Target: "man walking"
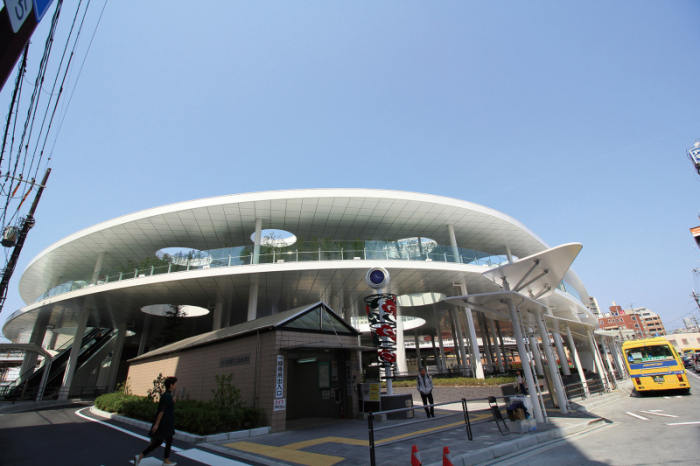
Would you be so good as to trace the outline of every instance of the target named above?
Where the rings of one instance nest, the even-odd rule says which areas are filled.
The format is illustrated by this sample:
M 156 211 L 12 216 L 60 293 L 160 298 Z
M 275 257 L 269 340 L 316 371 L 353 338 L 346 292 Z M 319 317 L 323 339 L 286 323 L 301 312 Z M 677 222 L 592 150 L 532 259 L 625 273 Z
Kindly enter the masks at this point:
M 424 409 L 428 418 L 435 417 L 434 410 L 434 406 L 426 407 L 428 405 L 432 405 L 434 404 L 432 392 L 433 384 L 431 376 L 427 374 L 426 370 L 423 366 L 420 370 L 420 374 L 417 379 L 417 387 L 422 399 L 424 406 L 426 406 Z

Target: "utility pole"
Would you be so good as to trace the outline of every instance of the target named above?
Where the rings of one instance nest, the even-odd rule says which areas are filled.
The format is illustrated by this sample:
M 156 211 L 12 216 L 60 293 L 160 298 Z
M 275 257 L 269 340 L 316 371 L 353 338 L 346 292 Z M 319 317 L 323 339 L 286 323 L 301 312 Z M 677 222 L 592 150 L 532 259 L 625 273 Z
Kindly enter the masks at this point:
M 2 274 L 2 278 L 0 281 L 0 311 L 1 313 L 5 302 L 7 294 L 9 282 L 16 266 L 19 256 L 29 231 L 35 224 L 34 214 L 52 169 L 48 168 L 40 185 L 29 212 L 22 223 L 19 235 L 11 256 Z

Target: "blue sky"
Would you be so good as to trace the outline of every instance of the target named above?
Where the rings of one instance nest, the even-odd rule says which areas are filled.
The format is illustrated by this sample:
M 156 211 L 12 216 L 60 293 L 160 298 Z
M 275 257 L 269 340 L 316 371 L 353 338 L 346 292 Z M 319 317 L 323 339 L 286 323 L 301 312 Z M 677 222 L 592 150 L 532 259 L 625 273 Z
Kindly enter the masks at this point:
M 416 191 L 464 199 L 502 211 L 524 223 L 552 246 L 577 240 L 585 246 L 573 267 L 600 305 L 647 306 L 673 327 L 696 308 L 689 296 L 693 281 L 691 270 L 700 266 L 700 255 L 688 230 L 698 224 L 700 182 L 684 153 L 700 135 L 698 80 L 700 73 L 700 3 L 687 1 L 645 2 L 242 2 L 110 1 L 106 8 L 52 156 L 53 172 L 13 280 L 1 321 L 23 305 L 16 284 L 28 262 L 48 245 L 83 228 L 128 213 L 173 202 L 234 193 L 294 188 L 359 187 Z M 96 0 L 88 17 L 93 27 L 103 2 Z M 0 94 L 3 111 L 9 106 L 10 84 Z M 43 41 L 48 23 L 45 19 L 35 36 Z M 70 19 L 66 13 L 58 33 L 65 34 Z M 75 10 L 75 1 L 66 1 L 65 11 Z

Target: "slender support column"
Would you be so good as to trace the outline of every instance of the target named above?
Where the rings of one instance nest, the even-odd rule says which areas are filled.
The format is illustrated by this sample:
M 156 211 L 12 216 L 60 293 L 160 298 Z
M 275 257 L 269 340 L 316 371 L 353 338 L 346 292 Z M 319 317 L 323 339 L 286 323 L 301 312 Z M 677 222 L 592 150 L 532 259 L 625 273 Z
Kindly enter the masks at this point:
M 105 252 L 99 252 L 98 256 L 92 277 L 91 282 L 91 284 L 96 284 L 98 280 L 102 267 L 105 254 Z
M 501 350 L 499 346 L 494 327 L 494 323 L 493 319 L 488 319 L 487 323 L 488 323 L 491 338 L 494 343 L 498 365 L 498 371 L 502 373 L 504 370 L 504 365 Z
M 436 347 L 435 340 L 435 335 L 430 335 L 435 363 L 435 364 L 438 370 L 442 369 L 441 363 L 438 351 Z
M 467 356 L 461 324 L 459 317 L 455 309 L 451 309 L 451 312 L 456 325 L 457 338 L 459 343 L 460 356 L 462 361 L 461 366 L 466 369 L 469 360 Z
M 452 224 L 448 224 L 448 233 L 450 238 L 450 242 L 452 250 L 452 254 L 455 262 L 460 263 L 462 262 L 457 243 L 454 228 Z
M 548 365 L 549 371 L 552 381 L 553 386 L 560 410 L 562 414 L 568 414 L 567 404 L 567 400 L 560 376 L 556 359 L 553 354 L 547 330 L 543 316 L 541 312 L 536 312 L 535 317 L 539 329 L 539 333 L 543 344 L 543 349 Z
M 258 282 L 258 278 L 254 276 L 255 277 L 251 277 L 251 281 L 249 291 L 248 310 L 247 321 L 251 321 L 257 319 L 257 310 L 258 292 L 259 286 Z
M 54 350 L 56 345 L 58 336 L 60 334 L 53 332 L 51 332 L 51 336 L 49 342 L 47 346 L 47 349 L 52 350 Z
M 504 361 L 505 370 L 508 371 L 510 370 L 510 365 L 502 334 L 499 321 L 496 319 L 495 324 L 497 333 L 499 341 L 501 351 L 503 355 Z
M 217 301 L 214 308 L 213 317 L 212 331 L 221 329 L 222 320 L 223 306 L 223 302 Z
M 421 356 L 420 347 L 420 341 L 419 337 L 418 330 L 417 328 L 414 328 L 414 335 L 416 352 L 417 366 L 420 371 L 420 367 L 425 367 L 422 360 Z
M 52 359 L 45 360 L 42 377 L 38 391 L 35 401 L 42 401 L 49 375 L 51 370 Z
M 605 341 L 605 337 L 601 338 L 601 343 L 603 347 L 604 355 L 604 361 L 609 371 L 609 374 L 614 380 L 615 376 L 615 372 L 612 366 L 612 364 L 608 355 L 608 348 Z
M 517 313 L 516 307 L 512 299 L 507 299 L 509 311 L 514 331 L 514 335 L 522 363 L 522 368 L 529 390 L 529 394 L 533 409 L 535 418 L 537 422 L 544 423 L 544 418 L 540 402 L 537 395 L 536 383 L 531 370 L 528 360 L 529 356 L 526 349 L 521 329 L 520 319 Z M 504 289 L 509 290 L 508 284 L 504 281 Z
M 456 332 L 456 326 L 454 321 L 454 317 L 450 309 L 448 312 L 449 320 L 453 342 L 453 353 L 456 357 L 458 367 L 459 366 L 463 366 L 461 351 L 459 348 Z
M 539 350 L 539 345 L 537 339 L 534 335 L 530 335 L 529 338 L 530 344 L 530 348 L 533 354 L 533 358 L 535 363 L 537 375 L 540 376 L 544 376 L 544 370 L 542 362 L 541 354 Z
M 119 367 L 121 361 L 121 357 L 126 335 L 126 323 L 120 323 L 117 328 L 117 336 L 115 346 L 112 353 L 112 360 L 110 364 L 109 374 L 107 380 L 107 390 L 113 390 L 115 386 Z
M 589 329 L 588 333 L 589 343 L 593 355 L 596 367 L 601 378 L 601 379 L 607 388 L 609 385 L 609 381 L 605 370 L 603 366 L 595 339 L 591 331 Z
M 563 375 L 568 376 L 572 375 L 569 368 L 567 356 L 562 344 L 561 333 L 552 331 L 552 335 L 556 348 L 557 353 L 561 364 L 562 370 Z M 548 308 L 547 313 L 548 315 L 553 316 L 552 310 Z
M 465 306 L 464 311 L 466 316 L 469 333 L 469 336 L 471 344 L 471 361 L 473 376 L 479 379 L 484 379 L 483 365 L 481 360 L 481 356 L 479 348 L 478 341 L 474 324 L 473 314 L 471 309 Z M 467 295 L 468 292 L 465 280 L 459 283 L 462 295 Z
M 575 344 L 569 327 L 567 325 L 566 330 L 569 349 L 572 355 L 576 369 L 577 369 L 582 386 L 584 392 L 585 398 L 590 398 L 590 391 L 589 393 L 586 377 L 581 364 Z
M 513 257 L 511 253 L 510 247 L 507 245 L 505 246 L 506 254 L 507 258 L 509 263 L 514 263 Z
M 621 376 L 626 379 L 628 376 L 625 364 L 624 363 L 624 357 L 621 349 L 617 341 L 613 340 L 613 343 L 612 343 L 615 354 L 615 360 L 617 361 Z
M 39 315 L 35 321 L 33 329 L 30 337 L 29 342 L 41 347 L 46 334 L 46 328 L 50 319 L 50 313 L 45 313 Z M 28 378 L 32 373 L 33 375 L 36 366 L 38 355 L 37 353 L 25 351 L 22 365 L 19 372 L 20 378 L 17 382 L 18 385 Z
M 137 353 L 137 357 L 143 354 L 145 351 L 146 344 L 150 327 L 151 319 L 151 315 L 147 314 L 144 320 L 144 324 Z
M 494 366 L 489 345 L 488 338 L 488 334 L 486 326 L 486 320 L 485 315 L 481 312 L 477 313 L 479 322 L 480 330 L 480 334 L 484 353 L 485 353 L 487 365 L 488 365 L 490 370 L 494 370 Z
M 408 372 L 408 369 L 406 357 L 406 352 L 404 340 L 404 332 L 402 316 L 402 311 L 401 307 L 397 305 L 396 340 L 396 344 L 397 368 L 400 373 L 404 374 Z
M 437 315 L 436 307 L 437 306 L 433 305 L 433 316 L 438 336 L 440 355 L 440 359 L 441 361 L 440 366 L 441 370 L 447 370 L 447 365 L 446 358 L 444 348 L 444 344 L 440 322 Z
M 68 399 L 74 374 L 76 369 L 77 364 L 87 323 L 90 313 L 90 309 L 84 309 L 80 315 L 69 358 L 60 390 L 58 400 L 64 400 Z
M 253 261 L 252 259 L 253 264 L 259 264 L 260 248 L 261 244 L 262 218 L 256 219 L 255 228 L 254 244 L 253 257 Z

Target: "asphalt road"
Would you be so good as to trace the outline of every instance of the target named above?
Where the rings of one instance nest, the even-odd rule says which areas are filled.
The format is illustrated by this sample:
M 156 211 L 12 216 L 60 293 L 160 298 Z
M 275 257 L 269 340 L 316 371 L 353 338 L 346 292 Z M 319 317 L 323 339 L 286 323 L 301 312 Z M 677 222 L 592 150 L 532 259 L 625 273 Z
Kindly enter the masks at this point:
M 594 413 L 612 422 L 608 425 L 582 435 L 559 441 L 516 456 L 489 464 L 504 466 L 509 465 L 532 466 L 593 465 L 700 465 L 700 455 L 697 447 L 700 443 L 700 377 L 689 369 L 688 375 L 691 385 L 691 394 L 669 393 L 628 398 L 596 409 Z
M 83 406 L 70 406 L 29 412 L 0 415 L 0 465 L 5 466 L 55 465 L 60 466 L 122 466 L 133 464 L 133 457 L 148 445 L 148 439 L 138 438 L 146 433 L 130 426 L 115 422 L 106 422 L 102 419 L 89 415 L 89 411 Z M 224 456 L 183 442 L 175 441 L 173 446 L 181 451 L 172 453 L 170 459 L 182 466 L 242 466 L 247 465 L 256 466 L 260 464 L 228 455 Z M 141 466 L 154 466 L 162 464 L 163 447 L 154 452 L 147 460 L 141 462 Z M 100 423 L 81 417 L 77 411 L 86 416 L 104 422 Z

